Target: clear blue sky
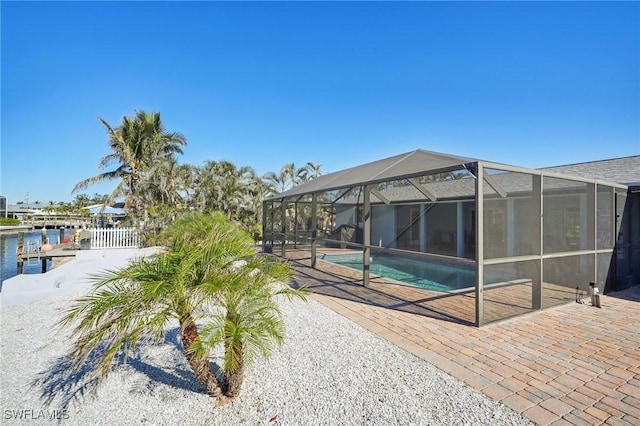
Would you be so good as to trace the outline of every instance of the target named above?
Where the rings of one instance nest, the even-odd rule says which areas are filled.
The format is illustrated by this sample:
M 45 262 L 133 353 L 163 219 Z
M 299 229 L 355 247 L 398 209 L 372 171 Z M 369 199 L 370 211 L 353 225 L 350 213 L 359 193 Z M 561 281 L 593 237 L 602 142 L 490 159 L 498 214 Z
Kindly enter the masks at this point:
M 98 173 L 98 160 L 108 153 L 107 138 L 98 116 L 115 126 L 135 109 L 160 112 L 168 131 L 181 131 L 189 141 L 181 162 L 202 166 L 205 160 L 225 160 L 253 167 L 258 174 L 279 170 L 284 163 L 320 163 L 325 173 L 420 148 L 533 168 L 640 154 L 640 3 L 636 2 L 494 2 L 403 2 L 233 3 L 213 2 L 1 2 L 1 191 L 11 205 L 29 195 L 29 201 L 71 201 L 71 191 L 76 182 Z M 109 193 L 114 184 L 91 186 L 86 193 Z

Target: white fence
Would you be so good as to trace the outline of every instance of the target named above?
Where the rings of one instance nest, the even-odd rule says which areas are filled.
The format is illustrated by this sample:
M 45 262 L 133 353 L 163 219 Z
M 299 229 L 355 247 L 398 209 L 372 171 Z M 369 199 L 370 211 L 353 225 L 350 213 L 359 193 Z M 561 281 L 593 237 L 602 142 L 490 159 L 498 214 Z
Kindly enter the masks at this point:
M 90 230 L 91 234 L 91 239 L 90 248 L 93 249 L 118 248 L 136 248 L 140 247 L 140 238 L 139 231 L 134 228 L 96 228 Z

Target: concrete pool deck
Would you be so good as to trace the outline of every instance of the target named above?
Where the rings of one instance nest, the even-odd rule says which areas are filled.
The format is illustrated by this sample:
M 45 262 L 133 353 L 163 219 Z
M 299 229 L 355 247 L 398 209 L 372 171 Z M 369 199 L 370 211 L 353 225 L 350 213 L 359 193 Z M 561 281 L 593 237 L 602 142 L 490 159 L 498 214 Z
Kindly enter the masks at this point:
M 330 275 L 310 273 L 310 268 L 294 263 L 297 284 L 308 285 L 315 299 L 370 331 L 425 360 L 495 400 L 503 403 L 539 425 L 597 425 L 601 424 L 640 425 L 640 286 L 603 296 L 601 310 L 586 304 L 571 303 L 478 328 L 432 315 L 426 315 L 410 304 Z

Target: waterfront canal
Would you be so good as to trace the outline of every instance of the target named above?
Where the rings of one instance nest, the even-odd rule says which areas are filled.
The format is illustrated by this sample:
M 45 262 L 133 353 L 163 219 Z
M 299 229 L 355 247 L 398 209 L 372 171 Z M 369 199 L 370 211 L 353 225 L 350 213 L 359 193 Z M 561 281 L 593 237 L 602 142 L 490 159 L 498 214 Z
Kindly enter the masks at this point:
M 16 251 L 18 238 L 18 234 L 12 234 L 8 235 L 0 235 L 0 271 L 1 283 L 17 274 L 17 255 Z M 42 236 L 41 230 L 37 230 L 30 232 L 25 232 L 24 237 L 24 250 L 30 242 L 36 247 L 40 247 Z M 24 264 L 23 273 L 30 274 L 41 273 L 42 269 L 41 261 L 32 259 L 29 263 L 25 257 Z M 60 234 L 60 230 L 56 229 L 47 230 L 47 237 L 50 244 L 57 244 Z M 72 236 L 74 229 L 65 229 L 65 238 Z M 47 263 L 47 271 L 51 266 L 50 259 Z

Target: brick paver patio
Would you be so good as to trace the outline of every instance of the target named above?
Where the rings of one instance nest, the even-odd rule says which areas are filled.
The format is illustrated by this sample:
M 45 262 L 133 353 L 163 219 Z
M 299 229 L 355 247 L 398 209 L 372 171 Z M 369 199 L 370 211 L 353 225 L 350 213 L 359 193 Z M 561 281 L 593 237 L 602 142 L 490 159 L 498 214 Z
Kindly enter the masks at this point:
M 505 404 L 539 425 L 596 425 L 601 424 L 640 425 L 640 286 L 602 297 L 602 309 L 583 304 L 572 303 L 486 326 L 480 329 L 433 314 L 394 298 L 329 275 L 321 276 L 298 263 L 297 283 L 308 286 L 317 300 L 370 331 L 425 360 L 495 400 Z

